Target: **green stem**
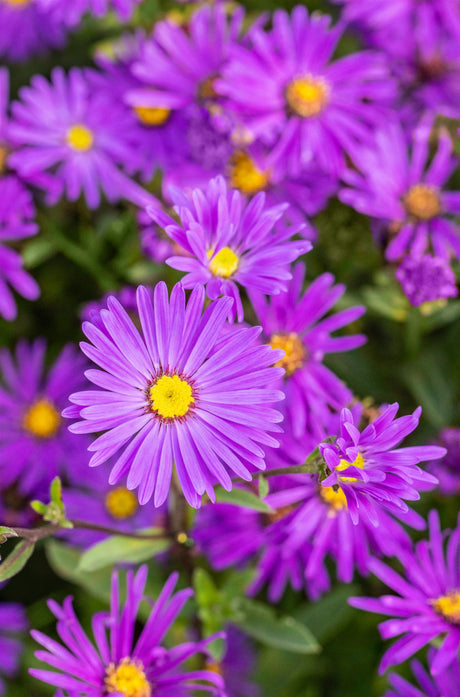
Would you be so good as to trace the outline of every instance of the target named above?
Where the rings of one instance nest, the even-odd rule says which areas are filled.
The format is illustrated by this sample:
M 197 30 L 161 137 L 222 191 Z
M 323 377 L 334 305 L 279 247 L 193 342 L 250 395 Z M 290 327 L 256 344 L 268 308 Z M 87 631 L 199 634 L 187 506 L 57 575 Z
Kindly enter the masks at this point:
M 134 539 L 150 540 L 165 539 L 171 538 L 170 534 L 166 532 L 161 534 L 152 534 L 152 535 L 133 532 L 126 532 L 105 526 L 78 520 L 71 520 L 73 528 L 65 528 L 56 524 L 51 524 L 36 528 L 11 528 L 16 534 L 16 536 L 27 540 L 34 544 L 40 540 L 54 535 L 65 530 L 78 529 L 85 529 L 105 533 L 108 535 L 127 537 Z M 5 534 L 2 537 L 13 537 Z
M 82 268 L 93 276 L 104 291 L 108 291 L 116 289 L 118 285 L 116 278 L 103 266 L 89 256 L 87 251 L 68 238 L 54 225 L 47 225 L 46 230 L 56 249 L 66 256 L 71 261 Z

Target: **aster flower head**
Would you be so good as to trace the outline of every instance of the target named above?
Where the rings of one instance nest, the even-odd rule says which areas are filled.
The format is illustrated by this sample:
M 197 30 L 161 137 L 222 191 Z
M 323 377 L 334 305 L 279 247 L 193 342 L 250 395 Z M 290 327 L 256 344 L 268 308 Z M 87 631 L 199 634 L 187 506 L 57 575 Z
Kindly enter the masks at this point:
M 334 443 L 325 442 L 318 446 L 331 473 L 321 484 L 325 487 L 340 487 L 343 492 L 352 521 L 356 525 L 361 518 L 368 519 L 371 524 L 377 527 L 381 508 L 399 516 L 409 510 L 405 500 L 414 501 L 420 498 L 419 492 L 431 489 L 436 485 L 437 479 L 419 467 L 417 463 L 442 457 L 447 452 L 444 448 L 437 446 L 398 447 L 404 438 L 415 430 L 418 424 L 422 408 L 417 408 L 412 415 L 396 418 L 399 406 L 396 402 L 383 410 L 380 415 L 361 432 L 357 427 L 352 413 L 346 408 L 341 412 L 339 433 Z
M 8 160 L 21 176 L 29 176 L 39 173 L 50 173 L 53 185 L 48 187 L 48 200 L 53 204 L 58 197 L 55 186 L 59 184 L 59 194 L 65 193 L 68 199 L 73 201 L 83 194 L 89 207 L 94 209 L 99 205 L 102 191 L 111 203 L 124 197 L 146 206 L 151 197 L 138 191 L 139 187 L 121 172 L 119 165 L 129 165 L 135 156 L 130 146 L 129 135 L 130 118 L 122 104 L 117 108 L 113 101 L 109 102 L 104 92 L 92 88 L 91 72 L 73 68 L 66 74 L 61 68 L 55 68 L 52 72 L 50 81 L 39 75 L 32 78 L 30 86 L 21 88 L 19 93 L 20 99 L 12 104 L 13 117 L 9 131 L 16 148 Z
M 258 344 L 259 328 L 224 331 L 231 301 L 224 297 L 211 304 L 203 314 L 204 290 L 202 286 L 195 286 L 186 304 L 184 290 L 180 283 L 173 287 L 170 298 L 165 284 L 160 282 L 152 294 L 144 287 L 138 288 L 137 301 L 141 333 L 135 327 L 121 304 L 114 298 L 108 298 L 108 310 L 102 310 L 100 316 L 104 330 L 91 323 L 83 323 L 83 330 L 91 343 L 82 343 L 81 348 L 88 357 L 103 370 L 89 370 L 85 376 L 102 389 L 75 393 L 69 397 L 74 405 L 63 412 L 67 416 L 80 416 L 82 421 L 69 427 L 73 433 L 106 432 L 89 445 L 93 454 L 89 465 L 99 465 L 118 452 L 109 480 L 114 485 L 127 474 L 127 489 L 139 488 L 139 500 L 142 505 L 153 497 L 155 506 L 160 506 L 167 497 L 174 462 L 180 485 L 189 504 L 199 508 L 203 492 L 215 501 L 213 485 L 218 483 L 228 490 L 233 486 L 229 472 L 247 480 L 251 480 L 251 472 L 265 467 L 262 445 L 277 446 L 277 441 L 268 432 L 281 430 L 277 423 L 283 418 L 271 405 L 284 397 L 281 392 L 267 387 L 283 371 L 272 366 L 283 353 Z
M 25 632 L 27 628 L 27 622 L 24 608 L 21 604 L 6 602 L 0 602 L 0 695 L 5 695 L 7 690 L 3 677 L 12 678 L 17 674 L 19 667 L 19 660 L 22 650 L 22 644 L 20 640 L 19 635 Z
M 223 682 L 220 676 L 208 670 L 187 671 L 180 665 L 196 654 L 206 652 L 207 643 L 222 635 L 216 635 L 200 642 L 188 642 L 169 649 L 162 646 L 163 639 L 184 605 L 194 592 L 190 588 L 173 593 L 178 579 L 178 573 L 170 575 L 152 609 L 151 614 L 139 636 L 134 632 L 140 603 L 145 599 L 144 593 L 147 577 L 147 567 L 143 565 L 135 575 L 129 570 L 126 576 L 126 603 L 120 608 L 119 575 L 114 571 L 112 578 L 111 605 L 110 611 L 98 613 L 93 619 L 94 642 L 85 634 L 72 607 L 72 598 L 68 597 L 60 607 L 53 599 L 48 602 L 48 606 L 57 619 L 57 632 L 62 644 L 37 631 L 32 631 L 32 637 L 44 648 L 35 653 L 38 660 L 50 666 L 53 670 L 31 669 L 30 673 L 39 680 L 62 689 L 66 695 L 78 695 L 82 697 L 99 697 L 103 694 L 119 697 L 152 697 L 157 694 L 167 697 L 190 697 L 199 689 L 210 695 L 223 695 Z
M 167 112 L 184 108 L 193 104 L 212 105 L 218 98 L 214 83 L 221 71 L 240 32 L 244 12 L 239 7 L 228 19 L 224 5 L 213 4 L 200 7 L 192 16 L 186 30 L 169 20 L 160 21 L 156 24 L 152 39 L 143 44 L 138 60 L 134 62 L 132 70 L 134 75 L 142 84 L 127 94 L 127 101 L 134 106 L 151 110 L 163 110 Z
M 42 52 L 47 49 L 62 47 L 65 41 L 65 32 L 62 22 L 52 17 L 51 13 L 42 6 L 42 0 L 1 0 L 0 5 L 0 57 L 13 61 L 22 61 L 37 53 Z
M 385 693 L 384 697 L 458 697 L 458 687 L 460 683 L 460 665 L 458 660 L 452 662 L 449 667 L 440 674 L 433 676 L 429 674 L 419 660 L 414 660 L 410 663 L 413 675 L 417 682 L 417 687 L 415 687 L 405 679 L 398 675 L 393 673 L 389 674 L 388 680 L 392 688 Z M 430 667 L 436 655 L 436 651 L 429 650 L 428 655 L 428 663 Z
M 287 420 L 295 438 L 306 437 L 313 438 L 315 444 L 328 435 L 331 415 L 351 403 L 353 395 L 338 377 L 323 365 L 324 356 L 329 353 L 347 351 L 362 345 L 366 338 L 360 334 L 335 337 L 330 334 L 359 318 L 365 311 L 365 307 L 355 306 L 325 317 L 345 291 L 344 285 L 334 285 L 334 277 L 328 273 L 322 274 L 303 292 L 305 266 L 300 263 L 294 267 L 293 276 L 286 291 L 269 299 L 251 289 L 250 298 L 258 319 L 263 327 L 265 340 L 275 348 L 284 349 L 285 355 L 279 363 L 285 370 L 282 387 L 287 397 L 283 405 Z
M 417 258 L 407 254 L 395 274 L 411 304 L 415 306 L 419 306 L 426 302 L 432 302 L 458 296 L 454 272 L 444 259 L 427 254 Z
M 393 594 L 384 595 L 378 599 L 352 597 L 349 602 L 356 608 L 392 617 L 378 626 L 383 639 L 399 637 L 385 653 L 380 663 L 379 672 L 383 673 L 387 668 L 405 661 L 435 639 L 442 639 L 439 648 L 434 649 L 435 654 L 430 666 L 432 676 L 440 675 L 450 666 L 458 661 L 458 652 L 460 645 L 460 600 L 459 527 L 450 533 L 441 532 L 438 511 L 431 511 L 428 518 L 430 538 L 417 543 L 413 551 L 409 550 L 399 556 L 404 569 L 402 576 L 379 560 L 373 560 L 369 569 L 392 590 Z
M 279 230 L 274 230 L 275 223 L 279 221 L 287 206 L 281 205 L 266 209 L 265 204 L 265 195 L 262 191 L 247 203 L 239 191 L 229 191 L 223 177 L 215 177 L 204 190 L 197 189 L 189 194 L 177 190 L 173 191 L 174 209 L 180 220 L 180 225 L 173 218 L 158 210 L 151 210 L 151 218 L 162 227 L 171 239 L 191 256 L 172 257 L 166 260 L 171 267 L 187 272 L 182 281 L 184 287 L 191 288 L 197 283 L 205 284 L 208 297 L 214 299 L 223 294 L 234 300 L 232 313 L 240 322 L 244 315 L 238 285 L 270 294 L 275 294 L 283 290 L 291 276 L 289 264 L 312 247 L 308 241 L 291 239 L 300 228 L 285 227 Z
M 330 27 L 330 18 L 325 15 L 309 15 L 304 6 L 297 6 L 290 16 L 280 9 L 273 14 L 273 28 L 267 32 L 258 27 L 253 29 L 246 45 L 234 46 L 228 65 L 222 71 L 222 79 L 215 82 L 218 92 L 227 98 L 229 107 L 255 139 L 260 139 L 273 149 L 274 159 L 293 175 L 298 175 L 303 167 L 314 161 L 320 169 L 337 174 L 343 169 L 346 154 L 353 160 L 357 143 L 368 140 L 372 130 L 382 119 L 394 95 L 394 89 L 382 56 L 373 52 L 358 52 L 337 60 L 330 60 L 342 33 L 342 26 Z
M 15 482 L 20 494 L 28 495 L 37 493 L 44 486 L 48 486 L 57 474 L 66 473 L 70 480 L 78 480 L 87 461 L 80 439 L 69 432 L 59 413 L 66 404 L 69 392 L 83 386 L 82 372 L 84 368 L 84 362 L 71 345 L 65 347 L 49 370 L 45 371 L 44 365 L 46 346 L 45 342 L 37 340 L 30 344 L 25 341 L 18 342 L 14 357 L 5 348 L 0 351 L 0 470 L 3 487 Z
M 458 165 L 458 159 L 452 155 L 452 142 L 447 132 L 441 129 L 437 151 L 428 165 L 430 135 L 432 119 L 424 120 L 415 133 L 412 143 L 408 142 L 407 136 L 401 125 L 395 122 L 376 133 L 374 149 L 363 150 L 357 163 L 362 173 L 348 171 L 344 177 L 349 187 L 339 191 L 339 199 L 372 218 L 386 230 L 390 240 L 386 250 L 386 258 L 392 261 L 399 259 L 407 252 L 418 258 L 426 251 L 432 250 L 436 256 L 447 259 L 453 255 L 460 259 L 460 229 L 452 218 L 460 212 L 460 192 L 446 190 L 446 183 Z

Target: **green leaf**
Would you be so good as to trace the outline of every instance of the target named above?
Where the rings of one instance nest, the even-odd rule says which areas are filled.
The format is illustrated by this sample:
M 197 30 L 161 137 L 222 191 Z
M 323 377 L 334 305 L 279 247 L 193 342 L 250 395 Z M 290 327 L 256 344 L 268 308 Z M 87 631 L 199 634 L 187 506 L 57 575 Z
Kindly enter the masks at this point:
M 59 477 L 55 477 L 51 483 L 50 488 L 50 496 L 51 502 L 55 503 L 61 506 L 63 505 L 62 500 L 62 486 L 61 481 Z
M 0 526 L 0 536 L 2 536 L 6 538 L 11 537 L 18 537 L 18 533 L 14 530 L 12 528 L 5 526 Z
M 273 509 L 266 503 L 260 499 L 257 495 L 248 490 L 237 487 L 233 488 L 232 491 L 228 492 L 220 487 L 217 487 L 215 491 L 217 503 L 225 503 L 266 513 L 274 513 Z
M 254 638 L 269 646 L 283 650 L 304 654 L 318 653 L 320 649 L 318 642 L 307 627 L 289 616 L 277 617 L 273 609 L 266 606 L 261 603 L 245 598 L 241 598 L 234 602 L 235 616 L 234 623 L 241 629 Z
M 258 479 L 258 490 L 259 496 L 262 500 L 263 499 L 269 494 L 269 483 L 267 478 L 266 478 L 261 474 Z
M 34 543 L 28 540 L 23 540 L 17 544 L 4 562 L 0 564 L 0 582 L 7 580 L 21 571 L 34 551 Z
M 117 535 L 109 538 L 95 545 L 82 555 L 79 563 L 78 570 L 82 572 L 94 571 L 121 562 L 139 563 L 148 560 L 154 556 L 166 550 L 169 546 L 170 542 L 167 538 L 159 539 L 137 539 Z M 150 535 L 161 534 L 162 530 L 153 528 L 148 530 L 138 531 Z
M 44 516 L 46 514 L 48 507 L 46 504 L 38 500 L 35 500 L 30 503 L 31 508 L 40 515 Z

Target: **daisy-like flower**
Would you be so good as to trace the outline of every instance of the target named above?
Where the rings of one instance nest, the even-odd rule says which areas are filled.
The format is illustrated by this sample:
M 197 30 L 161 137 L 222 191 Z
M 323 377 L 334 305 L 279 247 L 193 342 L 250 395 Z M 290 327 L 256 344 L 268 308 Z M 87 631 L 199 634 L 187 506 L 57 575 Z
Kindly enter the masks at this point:
M 53 204 L 63 191 L 69 200 L 74 201 L 83 193 L 89 208 L 95 208 L 99 205 L 102 191 L 111 203 L 125 197 L 139 205 L 155 204 L 155 199 L 121 172 L 119 165 L 129 166 L 135 156 L 130 146 L 129 135 L 130 118 L 122 104 L 117 108 L 113 101 L 109 102 L 104 92 L 93 89 L 89 73 L 74 67 L 67 75 L 61 68 L 54 68 L 49 82 L 42 76 L 32 77 L 31 86 L 21 88 L 19 93 L 20 99 L 12 104 L 13 118 L 9 128 L 10 136 L 17 147 L 8 160 L 22 177 L 44 172 L 50 173 L 53 184 L 48 186 L 48 200 Z M 59 194 L 55 191 L 59 183 Z
M 27 628 L 27 622 L 24 608 L 21 604 L 6 602 L 0 602 L 0 695 L 6 694 L 7 687 L 3 678 L 12 678 L 17 675 L 19 667 L 19 661 L 22 650 L 22 644 L 18 636 L 24 633 Z
M 253 29 L 247 45 L 234 46 L 228 65 L 222 70 L 222 79 L 216 81 L 216 90 L 228 99 L 229 106 L 253 136 L 270 145 L 279 167 L 283 166 L 296 177 L 304 167 L 314 162 L 320 169 L 337 174 L 343 169 L 346 155 L 354 159 L 357 144 L 368 141 L 373 129 L 380 123 L 394 97 L 394 88 L 382 55 L 372 52 L 357 52 L 332 62 L 331 58 L 341 34 L 342 26 L 330 29 L 330 16 L 309 14 L 304 6 L 297 6 L 290 16 L 280 9 L 273 14 L 273 29 L 265 31 L 258 27 Z
M 364 335 L 331 336 L 332 332 L 346 326 L 360 317 L 366 309 L 360 306 L 349 308 L 324 318 L 343 294 L 346 288 L 342 285 L 333 285 L 334 279 L 330 273 L 321 274 L 302 295 L 306 267 L 300 263 L 294 267 L 292 279 L 286 292 L 278 294 L 269 300 L 260 293 L 250 292 L 250 298 L 258 319 L 263 327 L 265 340 L 275 348 L 283 349 L 285 353 L 279 364 L 285 369 L 282 387 L 287 397 L 283 406 L 294 437 L 313 437 L 315 444 L 328 435 L 331 415 L 351 403 L 353 395 L 336 375 L 323 365 L 324 356 L 328 353 L 347 351 L 362 345 L 365 341 Z
M 42 0 L 0 0 L 0 57 L 13 61 L 23 61 L 33 54 L 38 53 L 50 48 L 62 47 L 65 41 L 65 32 L 62 22 L 54 19 L 49 11 L 42 7 Z
M 412 305 L 419 306 L 426 302 L 431 302 L 457 296 L 458 292 L 456 285 L 455 275 L 449 265 L 444 259 L 426 254 L 418 258 L 410 255 L 405 256 L 395 275 Z
M 398 675 L 393 673 L 389 674 L 388 680 L 392 688 L 385 693 L 384 697 L 458 697 L 460 680 L 460 665 L 458 660 L 452 662 L 449 667 L 440 674 L 435 676 L 430 675 L 419 661 L 413 660 L 410 664 L 414 676 L 417 682 L 417 687 L 415 687 L 405 679 Z M 436 654 L 434 650 L 429 650 L 428 655 L 428 664 L 430 666 Z
M 311 243 L 305 240 L 292 240 L 293 235 L 300 231 L 300 227 L 285 227 L 275 230 L 274 226 L 281 218 L 288 205 L 281 204 L 272 208 L 265 208 L 265 195 L 262 191 L 247 203 L 239 192 L 229 190 L 223 177 L 215 177 L 204 190 L 197 189 L 189 194 L 176 190 L 171 193 L 180 223 L 158 209 L 150 211 L 152 219 L 162 227 L 171 239 L 187 252 L 189 256 L 171 257 L 165 262 L 176 269 L 187 272 L 182 281 L 185 288 L 191 288 L 197 283 L 205 284 L 208 297 L 214 299 L 222 295 L 231 297 L 233 301 L 232 314 L 242 321 L 244 313 L 238 285 L 268 294 L 275 294 L 286 288 L 286 283 L 292 276 L 288 265 L 311 248 Z
M 436 638 L 443 639 L 430 666 L 432 675 L 440 675 L 450 666 L 457 661 L 460 644 L 460 580 L 459 550 L 460 533 L 458 528 L 449 535 L 441 532 L 438 511 L 431 511 L 428 518 L 430 534 L 429 540 L 423 540 L 415 545 L 414 551 L 410 550 L 399 556 L 405 570 L 402 576 L 379 560 L 372 560 L 370 570 L 395 593 L 376 598 L 350 598 L 350 604 L 360 609 L 392 617 L 379 625 L 380 632 L 383 639 L 399 637 L 395 643 L 386 651 L 380 663 L 379 672 L 383 673 L 388 667 L 405 661 Z M 445 552 L 444 543 L 447 539 Z
M 181 487 L 190 506 L 200 507 L 203 492 L 215 501 L 213 485 L 218 483 L 228 490 L 232 488 L 231 473 L 250 481 L 252 472 L 265 467 L 262 445 L 277 446 L 277 441 L 268 432 L 281 430 L 277 423 L 283 418 L 271 405 L 283 398 L 283 393 L 268 387 L 283 370 L 272 366 L 283 354 L 258 343 L 259 328 L 224 329 L 231 302 L 228 298 L 219 299 L 210 305 L 202 316 L 205 292 L 202 286 L 195 287 L 186 305 L 184 289 L 180 284 L 174 286 L 169 300 L 166 285 L 162 282 L 155 287 L 153 296 L 144 286 L 138 289 L 137 300 L 141 330 L 140 334 L 116 298 L 108 298 L 108 310 L 102 310 L 100 316 L 104 330 L 91 323 L 83 323 L 83 330 L 91 343 L 82 343 L 81 348 L 88 357 L 102 369 L 86 372 L 88 379 L 102 389 L 75 393 L 69 399 L 75 405 L 64 411 L 65 416 L 80 416 L 82 421 L 69 427 L 73 433 L 93 433 L 107 431 L 91 444 L 89 449 L 94 452 L 89 465 L 100 465 L 121 449 L 108 481 L 114 485 L 127 474 L 127 489 L 138 489 L 139 500 L 142 505 L 153 497 L 155 506 L 160 506 L 167 497 L 174 462 Z
M 366 519 L 376 527 L 379 521 L 379 512 L 382 508 L 399 517 L 409 510 L 405 500 L 414 501 L 420 498 L 419 492 L 431 489 L 437 484 L 437 479 L 419 467 L 417 463 L 441 458 L 447 451 L 439 446 L 428 446 L 398 447 L 403 439 L 417 428 L 422 408 L 417 408 L 412 415 L 395 418 L 399 405 L 395 403 L 382 410 L 377 418 L 360 432 L 352 414 L 348 409 L 343 409 L 340 418 L 340 429 L 334 444 L 326 442 L 318 446 L 331 473 L 322 483 L 322 487 L 340 487 L 343 492 L 352 521 L 356 524 L 362 519 Z
M 65 0 L 36 0 L 41 7 L 51 15 L 54 20 L 70 26 L 75 26 L 81 21 L 82 17 L 85 13 L 91 13 L 97 17 L 101 17 L 108 13 L 111 9 L 115 10 L 120 21 L 125 21 L 129 20 L 135 8 L 142 0 L 73 0 L 70 6 Z M 18 2 L 26 2 L 29 0 L 12 0 Z
M 167 118 L 170 111 L 178 110 L 194 104 L 213 105 L 218 99 L 214 83 L 226 62 L 233 45 L 237 42 L 243 19 L 243 10 L 239 7 L 228 19 L 224 5 L 203 5 L 192 16 L 187 30 L 168 20 L 158 22 L 155 27 L 152 39 L 143 43 L 138 60 L 133 63 L 132 72 L 142 84 L 128 93 L 127 102 L 138 109 L 145 109 L 145 117 L 150 114 L 159 116 L 162 110 Z
M 112 577 L 111 611 L 98 613 L 93 619 L 94 644 L 84 632 L 72 607 L 72 598 L 68 597 L 61 608 L 53 599 L 48 602 L 48 606 L 57 619 L 57 631 L 62 644 L 37 631 L 33 631 L 32 636 L 45 649 L 37 651 L 36 657 L 54 670 L 31 669 L 30 673 L 39 680 L 62 689 L 65 693 L 82 697 L 98 697 L 102 695 L 121 697 L 152 697 L 157 694 L 163 697 L 191 697 L 198 688 L 206 694 L 224 696 L 223 680 L 217 673 L 206 670 L 186 671 L 180 664 L 199 653 L 205 653 L 207 644 L 221 635 L 215 635 L 204 641 L 183 643 L 168 649 L 162 646 L 162 640 L 186 602 L 193 594 L 192 589 L 185 589 L 173 594 L 179 574 L 172 574 L 165 584 L 140 635 L 136 634 L 136 620 L 140 604 L 145 598 L 144 593 L 147 577 L 147 566 L 142 566 L 135 576 L 130 570 L 126 578 L 126 604 L 120 609 L 119 577 L 115 571 Z
M 69 432 L 60 414 L 67 401 L 68 393 L 84 385 L 82 375 L 84 361 L 71 344 L 64 349 L 49 370 L 45 373 L 44 364 L 46 346 L 43 341 L 38 340 L 31 344 L 23 341 L 17 345 L 15 358 L 4 348 L 0 353 L 0 470 L 3 487 L 16 482 L 20 494 L 36 494 L 37 488 L 49 484 L 56 475 L 65 473 L 77 482 L 87 462 L 87 455 L 82 449 L 82 441 Z
M 376 133 L 374 149 L 362 151 L 358 164 L 361 172 L 349 170 L 344 177 L 349 187 L 339 191 L 339 198 L 360 212 L 373 218 L 380 228 L 385 230 L 390 240 L 386 250 L 386 258 L 393 261 L 401 258 L 406 251 L 418 257 L 431 248 L 436 256 L 446 259 L 453 255 L 460 259 L 460 229 L 453 219 L 460 211 L 460 192 L 446 190 L 446 183 L 458 165 L 458 159 L 452 155 L 452 142 L 447 132 L 441 131 L 437 150 L 431 163 L 427 165 L 431 119 L 425 122 L 417 129 L 411 148 L 402 126 L 395 122 Z

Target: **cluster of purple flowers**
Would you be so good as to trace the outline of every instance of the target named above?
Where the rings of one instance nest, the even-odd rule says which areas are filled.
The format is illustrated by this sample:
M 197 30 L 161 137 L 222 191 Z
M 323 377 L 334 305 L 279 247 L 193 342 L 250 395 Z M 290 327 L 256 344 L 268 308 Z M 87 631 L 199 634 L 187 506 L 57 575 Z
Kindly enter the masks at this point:
M 400 446 L 417 428 L 422 409 L 397 418 L 398 403 L 368 410 L 326 363 L 328 355 L 359 349 L 366 341 L 359 322 L 366 308 L 349 303 L 343 286 L 327 271 L 306 283 L 305 256 L 318 239 L 312 220 L 332 195 L 370 218 L 373 234 L 410 304 L 416 307 L 458 295 L 452 262 L 460 259 L 460 192 L 448 188 L 458 164 L 451 132 L 436 117 L 460 118 L 460 10 L 447 0 L 338 0 L 343 15 L 335 26 L 328 15 L 310 14 L 302 5 L 247 23 L 242 7 L 213 3 L 193 8 L 183 26 L 169 16 L 157 22 L 150 34 L 140 31 L 115 41 L 110 56 L 97 50 L 94 67 L 53 68 L 49 77 L 36 74 L 9 105 L 7 70 L 0 69 L 0 317 L 13 321 L 17 312 L 12 290 L 32 301 L 40 294 L 36 283 L 23 268 L 19 245 L 39 232 L 35 208 L 83 199 L 90 210 L 123 201 L 135 206 L 143 256 L 176 270 L 176 284 L 120 288 L 83 308 L 81 353 L 68 345 L 48 367 L 45 342 L 19 341 L 15 353 L 0 350 L 0 511 L 5 525 L 30 523 L 23 501 L 44 496 L 56 474 L 62 478 L 67 516 L 96 528 L 65 532 L 70 543 L 86 548 L 104 539 L 106 528 L 125 533 L 171 525 L 172 497 L 197 510 L 189 537 L 214 570 L 253 564 L 257 572 L 247 591 L 278 601 L 289 586 L 315 600 L 331 587 L 331 570 L 342 583 L 373 573 L 396 593 L 378 599 L 351 599 L 355 607 L 392 616 L 380 626 L 382 638 L 400 637 L 382 658 L 382 672 L 434 642 L 427 655 L 431 676 L 415 661 L 414 675 L 427 694 L 455 697 L 460 641 L 460 527 L 450 533 L 446 551 L 437 513 L 429 514 L 430 540 L 413 544 L 405 526 L 422 531 L 427 523 L 409 504 L 440 483 L 443 494 L 460 491 L 458 430 L 444 431 L 441 444 Z M 94 615 L 92 643 L 76 619 L 70 597 L 61 606 L 50 600 L 61 643 L 36 631 L 37 658 L 52 669 L 33 669 L 32 675 L 58 689 L 57 696 L 188 697 L 197 690 L 224 697 L 234 690 L 211 665 L 207 639 L 163 648 L 162 639 L 191 593 L 187 588 L 174 595 L 175 574 L 166 582 L 141 633 L 134 627 L 146 585 L 147 567 L 127 572 L 125 606 L 120 610 L 118 576 L 113 574 L 111 611 Z M 100 17 L 112 10 L 128 21 L 138 0 L 54 0 L 0 0 L 0 54 L 19 61 L 44 48 L 59 47 L 87 13 Z M 251 487 L 262 472 L 270 482 L 267 514 L 216 502 L 216 490 Z M 359 31 L 366 48 L 340 58 L 335 55 L 347 22 Z M 0 670 L 8 676 L 15 671 L 16 640 L 0 635 Z M 25 628 L 20 609 L 13 606 L 0 606 L 13 633 Z M 416 690 L 393 674 L 388 697 Z M 201 652 L 205 669 L 189 670 L 181 665 Z M 398 575 L 382 558 L 393 557 L 405 570 Z M 229 674 L 242 656 L 228 649 Z

